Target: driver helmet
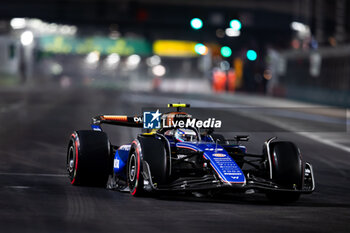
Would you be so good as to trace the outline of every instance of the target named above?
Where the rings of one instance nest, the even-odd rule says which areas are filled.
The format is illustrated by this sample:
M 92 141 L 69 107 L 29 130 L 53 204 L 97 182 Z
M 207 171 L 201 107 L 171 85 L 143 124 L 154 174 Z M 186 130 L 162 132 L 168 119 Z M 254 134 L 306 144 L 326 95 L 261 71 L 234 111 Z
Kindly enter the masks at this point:
M 198 140 L 198 139 L 197 135 L 195 131 L 191 129 L 177 129 L 175 132 L 175 137 L 177 141 L 182 142 L 197 142 Z

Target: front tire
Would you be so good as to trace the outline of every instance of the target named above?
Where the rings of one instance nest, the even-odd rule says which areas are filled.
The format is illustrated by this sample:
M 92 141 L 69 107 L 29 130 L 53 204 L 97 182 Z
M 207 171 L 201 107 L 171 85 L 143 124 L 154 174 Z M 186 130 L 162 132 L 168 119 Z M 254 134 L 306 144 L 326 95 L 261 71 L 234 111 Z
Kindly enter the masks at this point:
M 144 185 L 143 169 L 147 169 L 145 172 L 150 173 L 149 182 L 149 186 L 151 182 L 152 183 L 159 186 L 167 183 L 170 172 L 171 165 L 170 156 L 167 152 L 166 144 L 162 138 L 153 136 L 140 136 L 132 142 L 129 155 L 127 169 L 127 181 L 130 191 L 133 196 L 140 196 L 145 194 Z M 143 167 L 143 160 L 149 167 L 149 172 L 148 169 Z M 153 186 L 149 188 L 153 189 Z
M 279 141 L 270 143 L 270 156 L 272 168 L 272 180 L 277 184 L 287 189 L 301 190 L 303 186 L 303 182 L 304 170 L 303 164 L 300 152 L 298 148 L 294 143 L 285 141 Z M 300 198 L 300 193 L 296 192 L 271 192 L 266 194 L 268 199 L 274 202 L 282 203 L 283 202 L 287 203 L 296 201 Z
M 141 150 L 139 142 L 137 140 L 133 141 L 130 150 L 130 152 L 127 164 L 127 183 L 130 190 L 131 195 L 136 196 L 141 196 L 144 194 L 143 185 L 143 175 L 141 174 L 142 168 L 140 150 Z

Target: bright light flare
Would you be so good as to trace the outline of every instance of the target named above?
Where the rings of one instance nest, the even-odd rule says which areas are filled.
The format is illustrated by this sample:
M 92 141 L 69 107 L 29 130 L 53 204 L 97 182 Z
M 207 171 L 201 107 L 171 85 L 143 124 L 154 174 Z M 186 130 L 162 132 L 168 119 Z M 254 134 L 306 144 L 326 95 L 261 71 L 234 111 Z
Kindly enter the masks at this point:
M 20 38 L 22 45 L 26 46 L 30 46 L 28 45 L 32 44 L 33 40 L 34 40 L 34 36 L 32 32 L 30 31 L 26 31 L 22 33 Z
M 299 22 L 295 22 L 295 21 L 290 24 L 291 29 L 297 32 L 300 39 L 301 38 L 305 38 L 311 35 L 310 27 L 307 25 Z
M 301 32 L 304 32 L 308 30 L 308 26 L 302 23 L 298 22 L 292 22 L 291 25 L 290 25 L 293 30 Z
M 13 18 L 10 22 L 11 27 L 14 29 L 22 29 L 26 27 L 26 20 L 23 18 Z
M 203 27 L 203 23 L 201 19 L 197 18 L 193 18 L 190 23 L 192 28 L 196 30 L 201 29 Z
M 161 65 L 157 65 L 152 68 L 152 72 L 155 76 L 159 76 L 160 77 L 165 75 L 166 71 L 165 67 Z
M 236 19 L 234 19 L 230 21 L 230 26 L 233 30 L 238 31 L 240 30 L 242 26 L 240 21 Z
M 131 65 L 138 65 L 140 63 L 141 59 L 139 55 L 135 54 L 131 55 L 130 55 L 127 60 L 128 64 Z
M 92 51 L 94 52 L 90 52 L 86 57 L 86 62 L 89 64 L 93 64 L 98 62 L 100 58 L 100 53 L 97 51 Z
M 194 47 L 196 53 L 202 55 L 206 55 L 208 52 L 208 48 L 204 45 L 200 43 L 199 43 L 195 45 L 195 49 Z
M 126 62 L 126 66 L 131 70 L 137 68 L 137 67 L 139 64 L 141 60 L 141 57 L 139 55 L 135 54 L 134 54 L 132 55 L 131 55 L 127 58 Z
M 106 59 L 107 64 L 111 66 L 118 64 L 120 60 L 120 56 L 117 53 L 113 53 L 109 55 L 108 56 Z
M 255 61 L 257 58 L 257 53 L 253 50 L 248 50 L 246 54 L 248 59 L 248 60 L 253 61 Z
M 220 51 L 222 56 L 225 57 L 230 57 L 232 55 L 232 51 L 231 48 L 230 48 L 227 46 L 223 46 Z
M 238 30 L 236 30 L 232 28 L 229 28 L 225 29 L 225 34 L 229 37 L 236 37 L 240 36 L 241 32 Z

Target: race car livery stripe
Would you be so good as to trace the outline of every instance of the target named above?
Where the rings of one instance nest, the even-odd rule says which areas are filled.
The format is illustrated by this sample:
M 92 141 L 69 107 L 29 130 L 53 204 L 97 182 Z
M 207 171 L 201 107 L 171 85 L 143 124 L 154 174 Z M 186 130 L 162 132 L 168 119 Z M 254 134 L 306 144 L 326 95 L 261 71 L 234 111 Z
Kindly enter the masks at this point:
M 104 115 L 100 117 L 104 120 L 108 120 L 117 121 L 127 122 L 127 116 L 117 115 Z
M 179 148 L 189 149 L 195 151 L 199 151 L 197 149 L 185 146 L 176 146 Z

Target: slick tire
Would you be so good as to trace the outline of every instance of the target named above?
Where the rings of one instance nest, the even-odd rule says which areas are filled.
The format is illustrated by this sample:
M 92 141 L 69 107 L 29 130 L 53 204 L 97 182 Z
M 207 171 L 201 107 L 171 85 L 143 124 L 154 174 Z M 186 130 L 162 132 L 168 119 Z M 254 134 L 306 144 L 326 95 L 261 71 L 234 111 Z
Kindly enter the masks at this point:
M 170 172 L 170 158 L 167 152 L 165 144 L 163 140 L 159 138 L 155 138 L 154 136 L 140 136 L 132 142 L 128 160 L 127 169 L 127 181 L 130 191 L 133 196 L 145 196 L 144 184 L 143 169 L 143 161 L 147 163 L 149 167 L 149 170 L 153 185 L 154 184 L 161 185 L 166 183 Z
M 110 144 L 106 133 L 100 131 L 84 130 L 77 131 L 72 134 L 68 145 L 67 156 L 67 169 L 69 176 L 72 185 L 91 186 L 105 186 L 107 181 L 110 168 L 109 164 Z
M 143 196 L 144 194 L 143 183 L 144 181 L 142 173 L 142 168 L 141 149 L 142 151 L 140 144 L 138 140 L 134 140 L 131 145 L 130 151 L 127 164 L 127 182 L 131 195 L 136 196 Z
M 272 178 L 274 182 L 288 189 L 295 189 L 300 190 L 303 186 L 303 180 L 304 172 L 303 162 L 298 147 L 292 142 L 281 141 L 279 142 L 274 142 L 270 143 L 270 152 L 272 167 Z M 267 193 L 267 197 L 272 201 L 277 202 L 293 202 L 298 200 L 300 196 L 300 193 L 294 192 L 270 192 L 272 193 Z

